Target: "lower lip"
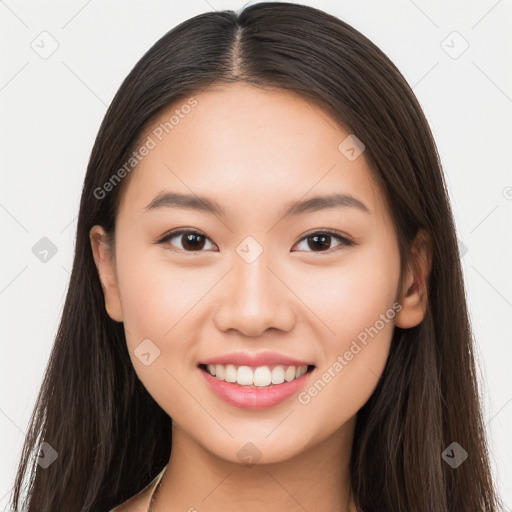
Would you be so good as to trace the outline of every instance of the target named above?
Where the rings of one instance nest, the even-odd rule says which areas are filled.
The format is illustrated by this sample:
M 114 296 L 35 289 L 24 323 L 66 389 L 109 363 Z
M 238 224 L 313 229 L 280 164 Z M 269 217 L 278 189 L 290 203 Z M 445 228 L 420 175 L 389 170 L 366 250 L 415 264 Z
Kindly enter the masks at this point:
M 266 387 L 248 387 L 220 380 L 214 377 L 206 371 L 199 368 L 199 370 L 210 387 L 217 395 L 229 404 L 240 408 L 253 410 L 258 409 L 266 409 L 278 405 L 301 390 L 306 384 L 314 370 L 306 373 L 297 379 L 277 385 L 273 385 Z

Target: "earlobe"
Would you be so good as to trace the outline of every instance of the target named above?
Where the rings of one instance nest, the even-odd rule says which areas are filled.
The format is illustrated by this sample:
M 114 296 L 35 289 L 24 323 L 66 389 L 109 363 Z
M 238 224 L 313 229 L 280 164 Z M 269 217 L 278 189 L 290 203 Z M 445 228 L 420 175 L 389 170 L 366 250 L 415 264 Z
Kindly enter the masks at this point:
M 411 264 L 409 265 L 399 299 L 402 309 L 396 314 L 396 326 L 402 328 L 410 328 L 415 326 L 422 322 L 426 314 L 428 305 L 428 289 L 427 285 L 432 263 L 432 245 L 430 236 L 428 232 L 420 229 L 413 243 L 411 250 Z
M 89 235 L 94 259 L 104 296 L 107 314 L 115 321 L 122 322 L 123 318 L 121 305 L 117 283 L 115 268 L 115 261 L 113 257 L 111 249 L 106 240 L 106 235 L 104 230 L 101 226 L 97 225 L 90 229 Z

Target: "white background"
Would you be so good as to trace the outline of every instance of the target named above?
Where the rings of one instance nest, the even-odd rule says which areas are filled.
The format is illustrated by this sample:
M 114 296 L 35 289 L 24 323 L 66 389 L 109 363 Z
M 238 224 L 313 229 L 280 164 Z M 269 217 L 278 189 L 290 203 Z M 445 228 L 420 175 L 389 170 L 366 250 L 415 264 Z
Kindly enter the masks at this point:
M 211 10 L 240 9 L 246 2 L 213 0 L 178 2 L 150 0 L 145 2 L 102 0 L 33 1 L 8 0 L 0 2 L 0 88 L 1 150 L 0 223 L 1 232 L 0 303 L 2 341 L 0 376 L 0 507 L 6 507 L 27 426 L 59 322 L 72 264 L 79 197 L 90 151 L 105 111 L 122 81 L 145 51 L 170 29 L 189 17 Z M 463 261 L 469 304 L 476 338 L 492 464 L 503 500 L 512 511 L 512 380 L 511 375 L 512 349 L 512 169 L 512 63 L 512 0 L 450 1 L 404 0 L 322 1 L 301 2 L 324 10 L 348 22 L 379 46 L 394 62 L 414 89 L 432 128 L 444 166 L 461 243 L 467 248 Z M 33 255 L 32 248 L 44 236 L 57 246 L 57 254 L 45 264 Z M 44 45 L 48 50 L 55 39 L 58 49 L 43 60 L 31 46 Z M 464 39 L 470 46 L 457 58 L 452 58 L 464 48 Z

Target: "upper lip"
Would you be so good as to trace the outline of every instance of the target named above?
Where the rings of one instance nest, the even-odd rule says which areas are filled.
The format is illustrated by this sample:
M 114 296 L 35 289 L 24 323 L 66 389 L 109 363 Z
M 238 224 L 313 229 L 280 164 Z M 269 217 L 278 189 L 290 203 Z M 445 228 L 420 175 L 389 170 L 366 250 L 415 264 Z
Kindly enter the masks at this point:
M 239 366 L 250 366 L 254 367 L 272 365 L 280 365 L 293 366 L 312 365 L 313 363 L 301 360 L 277 353 L 277 352 L 266 351 L 257 353 L 237 352 L 222 355 L 203 360 L 200 364 L 208 365 L 209 364 L 233 364 Z

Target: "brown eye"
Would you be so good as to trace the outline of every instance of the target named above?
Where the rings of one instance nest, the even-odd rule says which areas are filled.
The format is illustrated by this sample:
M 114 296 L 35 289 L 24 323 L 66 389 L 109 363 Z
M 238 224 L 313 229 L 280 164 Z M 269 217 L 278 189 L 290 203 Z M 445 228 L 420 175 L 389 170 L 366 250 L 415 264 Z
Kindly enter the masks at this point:
M 203 252 L 202 250 L 209 239 L 204 234 L 190 230 L 182 230 L 171 233 L 159 241 L 166 244 L 168 249 L 172 251 L 178 252 L 182 251 L 187 252 Z M 174 248 L 175 244 L 169 242 L 177 238 L 178 244 L 178 249 Z M 179 247 L 180 243 L 182 247 Z
M 205 246 L 211 242 L 211 248 L 216 248 L 209 238 L 202 233 L 197 231 L 183 229 L 170 233 L 160 240 L 160 243 L 164 244 L 166 249 L 175 252 L 180 252 L 197 253 L 204 252 Z M 306 241 L 306 248 L 301 249 L 306 252 L 312 252 L 331 253 L 356 244 L 354 242 L 343 236 L 335 232 L 327 231 L 318 231 L 302 238 L 300 242 Z M 333 250 L 331 247 L 333 238 L 338 244 Z M 170 242 L 176 239 L 175 243 Z
M 318 231 L 320 232 L 313 233 L 302 238 L 301 241 L 306 241 L 307 248 L 312 250 L 307 252 L 334 252 L 343 248 L 344 247 L 354 245 L 354 242 L 336 233 L 328 231 Z M 339 242 L 338 248 L 332 250 L 330 249 L 333 238 Z

